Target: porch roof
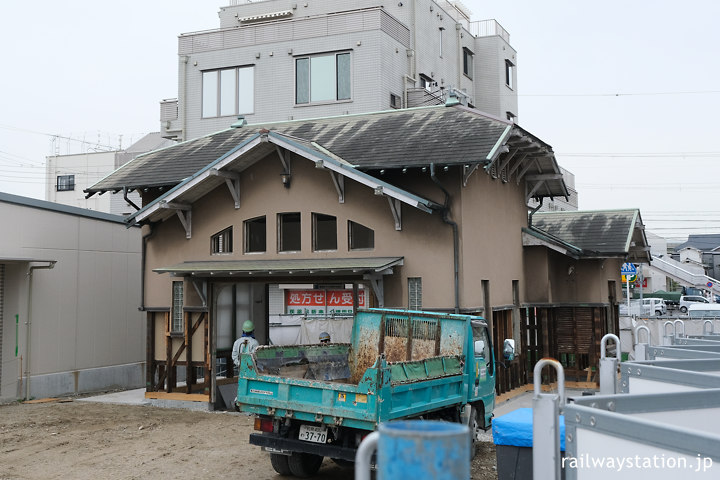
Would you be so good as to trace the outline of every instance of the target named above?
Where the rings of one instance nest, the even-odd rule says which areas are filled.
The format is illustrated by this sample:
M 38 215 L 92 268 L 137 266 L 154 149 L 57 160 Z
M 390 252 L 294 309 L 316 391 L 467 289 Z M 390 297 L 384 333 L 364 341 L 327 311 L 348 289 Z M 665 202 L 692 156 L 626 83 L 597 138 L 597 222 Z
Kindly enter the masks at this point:
M 391 273 L 391 268 L 403 264 L 404 257 L 369 257 L 365 258 L 338 258 L 304 259 L 260 260 L 195 261 L 190 261 L 171 266 L 157 268 L 152 271 L 159 273 L 169 273 L 175 276 L 197 276 L 202 277 L 236 275 L 253 275 L 253 274 L 290 276 L 320 274 L 384 274 Z

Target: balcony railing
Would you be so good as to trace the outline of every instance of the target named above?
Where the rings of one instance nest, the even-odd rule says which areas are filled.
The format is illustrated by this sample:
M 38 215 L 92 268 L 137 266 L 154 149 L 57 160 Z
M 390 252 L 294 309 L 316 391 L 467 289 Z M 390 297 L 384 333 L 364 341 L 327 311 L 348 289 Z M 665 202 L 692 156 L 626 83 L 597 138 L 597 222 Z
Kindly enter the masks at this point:
M 468 31 L 474 36 L 478 37 L 499 36 L 505 40 L 509 45 L 510 41 L 510 35 L 495 19 L 471 22 L 470 22 Z

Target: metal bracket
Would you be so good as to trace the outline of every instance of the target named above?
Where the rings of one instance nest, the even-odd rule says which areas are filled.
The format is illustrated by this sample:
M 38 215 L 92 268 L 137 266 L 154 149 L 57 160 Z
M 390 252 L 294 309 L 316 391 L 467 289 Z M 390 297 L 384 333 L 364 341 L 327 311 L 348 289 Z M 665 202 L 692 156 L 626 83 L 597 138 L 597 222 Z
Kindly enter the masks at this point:
M 240 195 L 240 174 L 235 172 L 230 172 L 220 171 L 216 169 L 211 169 L 208 173 L 212 176 L 218 176 L 224 178 L 226 183 L 233 198 L 234 202 L 234 209 L 240 209 L 240 203 L 239 199 Z
M 345 201 L 345 193 L 344 176 L 336 172 L 329 170 L 330 175 L 337 192 L 338 193 L 339 203 L 343 204 Z

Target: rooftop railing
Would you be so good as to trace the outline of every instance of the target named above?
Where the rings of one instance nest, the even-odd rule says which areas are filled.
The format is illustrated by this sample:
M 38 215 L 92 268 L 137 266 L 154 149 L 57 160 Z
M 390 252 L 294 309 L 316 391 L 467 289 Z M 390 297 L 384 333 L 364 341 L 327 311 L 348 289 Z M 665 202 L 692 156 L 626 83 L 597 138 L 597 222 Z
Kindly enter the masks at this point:
M 509 45 L 510 41 L 510 34 L 494 19 L 470 22 L 468 31 L 474 36 L 478 37 L 499 36 L 505 40 Z

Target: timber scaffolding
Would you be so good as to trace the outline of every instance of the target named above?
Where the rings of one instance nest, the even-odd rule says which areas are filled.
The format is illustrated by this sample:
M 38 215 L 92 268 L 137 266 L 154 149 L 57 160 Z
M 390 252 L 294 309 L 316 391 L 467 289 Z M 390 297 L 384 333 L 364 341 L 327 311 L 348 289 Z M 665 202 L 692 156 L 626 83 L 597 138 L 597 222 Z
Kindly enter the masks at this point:
M 183 312 L 183 328 L 181 332 L 173 332 L 171 312 L 169 308 L 147 309 L 147 340 L 146 398 L 209 402 L 214 402 L 213 390 L 218 381 L 213 375 L 214 369 L 210 367 L 216 363 L 216 356 L 210 347 L 212 331 L 208 307 L 184 307 Z M 178 367 L 183 367 L 185 371 L 185 381 L 183 386 L 178 380 Z M 228 368 L 232 369 L 232 361 L 226 357 Z M 198 368 L 202 370 L 202 376 L 198 376 Z M 165 329 L 159 331 L 161 324 Z M 228 380 L 232 381 L 232 373 Z

